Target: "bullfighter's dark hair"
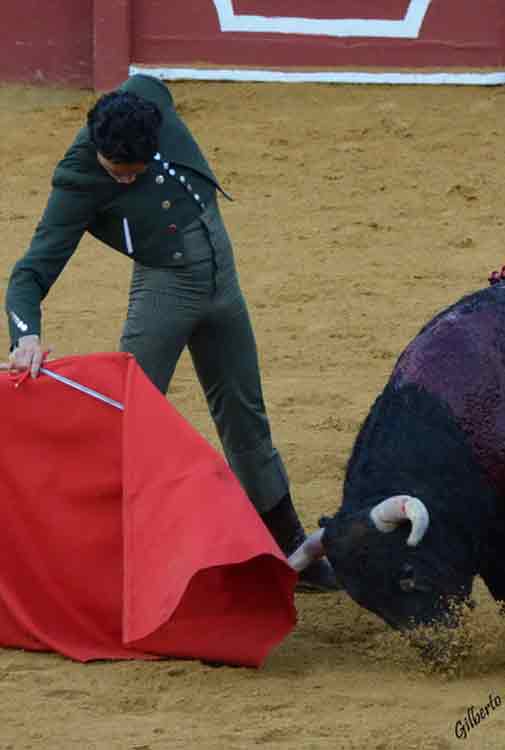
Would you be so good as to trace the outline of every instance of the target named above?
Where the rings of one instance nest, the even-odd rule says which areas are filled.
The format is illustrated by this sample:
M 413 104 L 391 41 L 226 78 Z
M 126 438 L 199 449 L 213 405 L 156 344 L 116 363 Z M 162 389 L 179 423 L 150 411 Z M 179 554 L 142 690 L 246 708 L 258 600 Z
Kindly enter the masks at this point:
M 105 158 L 116 163 L 148 163 L 158 150 L 158 138 L 162 117 L 161 113 L 156 105 L 130 92 L 116 91 L 102 95 L 88 113 L 87 122 L 91 141 Z

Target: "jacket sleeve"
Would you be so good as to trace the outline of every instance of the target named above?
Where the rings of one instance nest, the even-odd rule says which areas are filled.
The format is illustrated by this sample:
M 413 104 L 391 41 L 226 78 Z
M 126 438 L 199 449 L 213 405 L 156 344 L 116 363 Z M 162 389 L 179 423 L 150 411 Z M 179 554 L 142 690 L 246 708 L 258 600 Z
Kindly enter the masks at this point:
M 10 277 L 6 294 L 6 306 L 12 347 L 15 347 L 20 336 L 41 333 L 41 303 L 73 254 L 83 234 L 96 216 L 96 197 L 91 191 L 73 190 L 54 186 L 44 213 L 38 225 L 27 253 L 15 264 Z

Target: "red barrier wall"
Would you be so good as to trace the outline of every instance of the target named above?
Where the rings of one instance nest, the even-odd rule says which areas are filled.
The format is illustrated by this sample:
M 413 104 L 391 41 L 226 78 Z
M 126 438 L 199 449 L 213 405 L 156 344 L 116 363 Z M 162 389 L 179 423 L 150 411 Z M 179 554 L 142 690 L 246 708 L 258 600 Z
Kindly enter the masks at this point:
M 112 88 L 127 76 L 130 67 L 143 66 L 162 77 L 173 77 L 182 67 L 190 70 L 188 77 L 208 77 L 199 72 L 225 67 L 229 71 L 332 71 L 485 70 L 502 71 L 505 79 L 505 14 L 502 0 L 342 0 L 336 3 L 325 0 L 25 0 L 6 3 L 2 10 L 2 44 L 0 48 L 0 80 L 48 81 L 102 89 Z
M 342 0 L 330 3 L 326 0 L 174 0 L 132 0 L 134 24 L 132 59 L 143 64 L 188 65 L 201 64 L 296 69 L 307 68 L 368 67 L 381 68 L 442 67 L 484 68 L 505 66 L 505 17 L 504 0 L 434 0 L 423 2 L 404 0 Z M 359 19 L 369 22 L 370 36 L 330 36 L 332 29 L 338 31 L 337 22 Z M 426 8 L 417 38 L 400 38 L 400 34 L 408 33 L 408 23 L 403 21 L 410 7 Z M 298 17 L 294 27 L 309 27 L 308 21 L 320 21 L 319 26 L 313 23 L 314 33 L 298 34 L 276 31 L 261 32 L 262 26 L 283 28 L 282 19 L 292 19 Z M 234 16 L 229 25 L 249 27 L 249 31 L 222 31 L 217 7 L 231 6 Z M 380 30 L 382 21 L 396 21 L 397 28 L 382 28 L 390 37 L 373 38 L 372 34 Z M 361 29 L 366 35 L 367 26 L 362 24 Z
M 103 90 L 114 87 L 128 77 L 128 71 L 131 58 L 131 39 L 132 31 L 131 0 L 94 0 L 93 28 L 94 32 L 94 55 L 93 84 L 95 88 Z
M 6 0 L 2 5 L 2 29 L 0 35 L 0 81 L 31 81 L 65 83 L 77 86 L 90 86 L 92 81 L 93 65 L 92 20 L 92 0 Z

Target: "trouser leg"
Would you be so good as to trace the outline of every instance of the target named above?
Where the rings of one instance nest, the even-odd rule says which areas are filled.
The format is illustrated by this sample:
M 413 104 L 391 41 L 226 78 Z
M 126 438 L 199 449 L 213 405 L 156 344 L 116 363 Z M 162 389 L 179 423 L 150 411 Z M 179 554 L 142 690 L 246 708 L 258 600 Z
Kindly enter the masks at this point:
M 227 291 L 214 305 L 211 313 L 189 339 L 188 346 L 213 419 L 228 462 L 255 506 L 260 513 L 269 511 L 289 490 L 287 475 L 281 457 L 272 442 L 270 427 L 265 407 L 260 379 L 256 346 L 248 312 L 237 282 L 232 280 Z
M 166 393 L 181 353 L 201 315 L 202 306 L 210 293 L 212 280 L 211 261 L 174 272 L 169 269 L 153 269 L 136 264 L 133 272 L 129 298 L 128 312 L 120 342 L 120 349 L 133 354 L 148 377 L 162 393 Z

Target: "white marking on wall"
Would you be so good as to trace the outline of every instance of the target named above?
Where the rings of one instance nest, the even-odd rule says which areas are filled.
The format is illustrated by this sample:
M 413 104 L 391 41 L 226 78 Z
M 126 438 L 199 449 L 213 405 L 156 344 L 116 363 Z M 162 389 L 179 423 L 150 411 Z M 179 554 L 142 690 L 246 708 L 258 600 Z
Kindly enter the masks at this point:
M 342 71 L 289 72 L 247 69 L 176 68 L 140 66 L 131 65 L 129 71 L 130 75 L 142 73 L 156 77 L 162 80 L 195 80 L 253 82 L 319 83 L 368 84 L 399 84 L 414 85 L 418 84 L 441 85 L 482 85 L 495 86 L 505 84 L 505 71 L 498 71 L 490 73 L 408 73 L 380 72 L 374 73 Z
M 233 7 L 233 0 L 213 0 L 218 16 L 221 32 L 274 33 L 342 37 L 376 37 L 399 38 L 417 38 L 428 9 L 432 0 L 411 0 L 404 18 L 399 20 L 369 19 L 323 19 L 288 17 L 273 17 L 236 14 Z

